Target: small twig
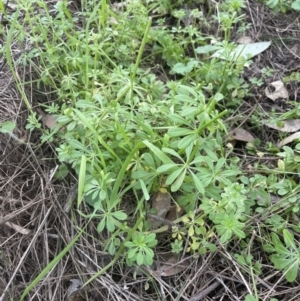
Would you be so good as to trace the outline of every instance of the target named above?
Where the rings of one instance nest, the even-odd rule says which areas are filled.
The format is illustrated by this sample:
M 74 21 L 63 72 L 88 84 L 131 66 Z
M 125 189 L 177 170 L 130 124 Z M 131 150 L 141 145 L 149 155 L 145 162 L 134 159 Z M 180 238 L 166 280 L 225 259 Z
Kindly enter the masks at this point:
M 203 300 L 206 296 L 220 285 L 220 282 L 218 281 L 216 281 L 213 283 L 201 292 L 190 299 L 190 301 L 198 301 Z

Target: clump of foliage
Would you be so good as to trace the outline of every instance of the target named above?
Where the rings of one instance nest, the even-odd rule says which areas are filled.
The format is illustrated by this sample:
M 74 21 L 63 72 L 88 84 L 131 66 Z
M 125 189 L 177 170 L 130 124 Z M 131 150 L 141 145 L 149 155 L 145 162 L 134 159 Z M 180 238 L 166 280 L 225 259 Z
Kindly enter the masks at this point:
M 20 6 L 18 11 L 24 14 L 23 31 L 16 21 L 16 15 L 12 17 L 11 35 L 31 43 L 32 49 L 20 56 L 17 63 L 30 64 L 41 75 L 38 84 L 50 85 L 57 95 L 57 100 L 44 108 L 48 113 L 57 116 L 55 128 L 43 129 L 35 112 L 29 118 L 28 130 L 39 128 L 42 132 L 42 143 L 53 143 L 56 147 L 60 175 L 64 173 L 67 165 L 72 167 L 79 179 L 77 207 L 79 214 L 83 200 L 95 210 L 90 217 L 98 220 L 98 232 L 107 231 L 110 235 L 106 242 L 107 251 L 113 255 L 123 250 L 128 265 L 152 265 L 157 243 L 156 233 L 160 230 L 152 231 L 147 220 L 149 198 L 162 187 L 179 196 L 175 201 L 178 207 L 184 207 L 186 214 L 176 220 L 177 226 L 173 227 L 171 249 L 178 254 L 186 243 L 188 251 L 194 254 L 216 251 L 215 236 L 223 245 L 239 239 L 241 246 L 246 246 L 256 226 L 250 217 L 259 213 L 264 220 L 261 231 L 266 237 L 265 249 L 272 254 L 270 258 L 277 268 L 285 272 L 287 280 L 294 281 L 297 249 L 290 233 L 282 230 L 292 224 L 298 208 L 295 202 L 298 192 L 294 181 L 280 174 L 243 176 L 238 159 L 232 155 L 232 145 L 223 143 L 227 128 L 224 118 L 231 107 L 235 108 L 247 93 L 248 87 L 241 77 L 244 65 L 235 61 L 209 57 L 218 48 L 228 53 L 235 47 L 230 41 L 231 27 L 242 20 L 241 9 L 244 3 L 240 0 L 227 0 L 220 6 L 219 21 L 221 25 L 223 41 L 219 41 L 202 33 L 198 21 L 205 17 L 197 10 L 192 11 L 193 16 L 191 24 L 183 26 L 184 10 L 172 10 L 173 16 L 178 19 L 178 24 L 172 28 L 168 27 L 164 19 L 159 19 L 154 27 L 148 11 L 161 11 L 164 2 L 166 6 L 171 2 L 145 1 L 135 1 L 129 2 L 121 11 L 114 9 L 105 1 L 100 1 L 89 7 L 90 13 L 78 13 L 73 17 L 65 1 L 58 1 L 50 12 L 44 1 L 27 1 Z M 129 216 L 122 208 L 123 196 L 129 193 L 134 197 L 135 212 Z M 286 172 L 294 152 L 287 148 L 279 156 L 284 157 Z M 281 202 L 272 205 L 271 192 L 285 197 Z M 278 236 L 266 234 L 270 229 L 284 236 L 285 244 L 284 249 Z M 163 80 L 154 67 L 159 60 L 162 71 L 168 74 Z M 289 256 L 291 251 L 293 260 L 283 263 L 284 256 Z M 42 8 L 44 14 L 35 14 L 37 5 Z M 126 237 L 126 242 L 121 242 L 120 237 Z M 294 230 L 299 232 L 299 226 L 294 226 Z M 242 263 L 252 262 L 249 258 Z M 258 166 L 266 171 L 265 166 Z
M 269 7 L 276 12 L 286 13 L 292 10 L 299 11 L 300 9 L 300 1 L 298 0 L 295 1 L 291 0 L 266 0 L 268 1 L 264 1 L 268 7 Z

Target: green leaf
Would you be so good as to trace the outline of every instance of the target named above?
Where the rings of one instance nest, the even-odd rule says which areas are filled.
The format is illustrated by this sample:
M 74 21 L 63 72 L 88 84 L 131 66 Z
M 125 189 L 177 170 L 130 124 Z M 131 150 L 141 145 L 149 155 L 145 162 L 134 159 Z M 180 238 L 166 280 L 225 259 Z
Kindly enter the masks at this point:
M 139 180 L 139 181 L 143 194 L 145 198 L 145 200 L 149 200 L 150 198 L 150 196 L 147 188 L 144 181 L 140 179 Z
M 125 246 L 131 249 L 132 248 L 136 246 L 133 242 L 129 241 L 128 241 L 124 243 Z
M 175 180 L 183 171 L 186 168 L 182 167 L 178 169 L 173 172 L 167 177 L 166 181 L 166 185 L 171 185 Z
M 174 192 L 178 191 L 180 188 L 181 187 L 186 175 L 186 170 L 185 168 L 181 175 L 177 178 L 171 187 L 171 191 Z
M 6 15 L 5 5 L 4 4 L 2 0 L 0 0 L 0 10 L 2 13 L 2 14 Z
M 216 166 L 215 167 L 215 173 L 218 173 L 225 164 L 226 162 L 225 158 L 220 158 L 217 162 Z
M 236 61 L 238 61 L 240 58 L 247 59 L 251 58 L 259 54 L 267 49 L 271 44 L 270 40 L 269 42 L 260 42 L 245 44 L 238 45 L 230 54 L 229 56 L 225 54 L 227 50 L 223 49 L 219 50 L 212 55 L 212 57 L 218 57 L 224 59 L 228 59 Z
M 152 233 L 148 235 L 145 237 L 145 243 L 148 244 L 152 242 L 152 241 L 156 241 L 156 234 L 154 233 Z
M 149 172 L 148 171 L 140 170 L 136 170 L 138 171 L 134 171 L 131 176 L 134 179 L 139 179 L 144 178 L 149 176 Z
M 192 172 L 191 173 L 192 177 L 196 187 L 199 193 L 204 194 L 205 192 L 204 186 L 203 185 L 199 178 Z
M 159 167 L 158 167 L 156 171 L 159 173 L 164 173 L 169 170 L 175 167 L 177 167 L 177 164 L 173 163 L 169 164 L 165 164 Z
M 276 268 L 276 269 L 280 270 L 284 270 L 288 268 L 289 266 L 293 264 L 294 260 L 295 259 L 291 259 L 289 260 L 285 257 L 281 255 L 277 254 L 274 254 L 270 256 L 270 259 L 273 263 Z
M 127 257 L 128 255 L 128 258 L 132 259 L 136 257 L 137 248 L 132 248 L 134 249 L 129 250 Z M 128 242 L 124 245 L 127 246 L 128 246 Z
M 0 125 L 0 132 L 3 133 L 12 133 L 16 126 L 17 125 L 13 122 L 11 121 L 7 121 L 5 122 L 1 122 Z
M 106 220 L 106 227 L 109 232 L 114 232 L 115 228 L 115 224 L 114 221 L 115 221 L 113 217 L 112 216 L 108 216 Z
M 41 281 L 56 265 L 60 262 L 63 257 L 73 246 L 83 233 L 86 229 L 86 225 L 76 236 L 57 256 L 40 272 L 36 278 L 32 280 L 30 284 L 28 285 L 24 291 L 21 296 L 20 301 L 23 301 L 26 296 L 35 285 Z M 85 224 L 88 225 L 89 223 Z
M 115 245 L 113 241 L 111 241 L 109 245 L 108 251 L 110 255 L 114 255 L 115 253 L 115 249 L 116 251 Z
M 292 9 L 299 11 L 300 9 L 300 0 L 297 0 L 293 2 L 291 6 Z
M 298 273 L 299 269 L 299 265 L 298 261 L 295 261 L 293 264 L 288 270 L 285 276 L 286 280 L 289 282 L 294 282 L 296 280 Z
M 168 135 L 171 137 L 179 137 L 188 135 L 193 134 L 194 134 L 194 131 L 189 129 L 183 128 L 171 128 L 170 130 L 169 128 Z
M 172 163 L 175 164 L 167 155 L 154 145 L 153 144 L 146 140 L 144 140 L 143 143 L 152 151 L 155 156 L 161 160 L 164 164 L 168 164 Z
M 115 211 L 117 212 L 113 212 L 112 214 L 116 219 L 121 220 L 126 220 L 127 218 L 127 214 L 121 211 Z
M 269 244 L 265 244 L 264 246 L 263 244 L 263 249 L 267 252 L 269 253 L 274 252 L 276 252 L 275 247 L 274 249 L 273 245 Z
M 256 299 L 257 298 L 252 295 L 248 295 L 250 294 L 246 295 L 245 301 L 259 301 Z
M 179 74 L 184 75 L 192 71 L 194 67 L 198 65 L 199 63 L 199 62 L 195 60 L 192 60 L 187 63 L 188 64 L 179 63 L 175 64 L 172 69 L 172 72 L 175 73 Z
M 142 265 L 144 262 L 144 257 L 142 252 L 140 252 L 137 254 L 136 261 L 138 265 Z
M 162 152 L 163 150 L 164 152 L 169 154 L 173 156 L 178 158 L 179 160 L 183 161 L 181 156 L 173 149 L 169 148 L 162 148 Z
M 225 243 L 229 241 L 229 240 L 232 236 L 232 231 L 230 230 L 226 230 L 224 234 L 221 236 L 220 241 L 221 243 Z
M 288 231 L 289 230 L 284 229 L 283 231 L 283 235 L 285 243 L 286 246 L 294 249 L 295 251 L 297 248 L 295 244 L 294 239 L 294 238 L 293 234 Z
M 281 244 L 281 241 L 276 233 L 272 232 L 271 235 L 272 241 L 274 245 L 279 244 Z M 280 216 L 277 217 L 282 218 Z M 281 221 L 281 220 L 282 219 L 278 220 Z
M 104 230 L 105 226 L 105 219 L 103 218 L 100 222 L 97 227 L 97 231 L 100 233 Z
M 220 49 L 220 47 L 218 46 L 208 45 L 204 45 L 206 46 L 200 46 L 195 49 L 198 54 L 206 54 L 213 51 Z
M 276 244 L 275 247 L 277 253 L 283 255 L 289 253 L 288 249 L 282 244 L 280 243 L 281 244 Z
M 77 203 L 77 207 L 79 207 L 83 199 L 84 188 L 85 184 L 86 168 L 86 157 L 82 155 L 81 160 L 79 173 L 78 186 L 78 194 Z
M 245 234 L 242 230 L 237 228 L 233 228 L 233 232 L 240 238 L 245 238 Z
M 186 136 L 179 141 L 178 144 L 178 148 L 181 149 L 185 149 L 197 139 L 197 134 L 193 133 L 195 134 L 193 134 Z

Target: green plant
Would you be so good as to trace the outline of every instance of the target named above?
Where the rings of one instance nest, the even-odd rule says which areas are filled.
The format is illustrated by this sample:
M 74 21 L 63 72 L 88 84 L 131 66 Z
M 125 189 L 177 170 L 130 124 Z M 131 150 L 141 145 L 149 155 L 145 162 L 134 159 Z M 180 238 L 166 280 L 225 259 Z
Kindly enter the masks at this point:
M 292 0 L 267 0 L 269 1 L 265 1 L 266 5 L 268 6 L 276 12 L 286 13 L 292 10 L 292 9 L 298 11 L 300 10 L 300 4 L 299 0 L 294 1 Z
M 294 235 L 288 230 L 284 229 L 282 232 L 284 241 L 284 244 L 276 233 L 271 233 L 271 241 L 263 246 L 265 251 L 269 253 L 273 253 L 269 258 L 278 270 L 283 270 L 284 274 L 287 281 L 292 282 L 295 280 L 298 274 L 300 262 L 300 248 L 296 244 L 294 239 Z
M 134 236 L 132 241 L 127 242 L 126 241 L 124 245 L 129 248 L 129 250 L 127 254 L 127 261 L 128 265 L 133 265 L 131 264 L 135 262 L 139 265 L 140 265 L 144 264 L 150 266 L 153 262 L 154 253 L 152 249 L 156 246 L 157 242 L 155 238 L 155 234 L 153 233 L 146 235 L 140 232 L 135 236 Z
M 193 21 L 187 26 L 182 26 L 184 12 L 172 9 L 170 2 L 148 1 L 145 7 L 141 1 L 131 1 L 121 13 L 102 0 L 93 7 L 87 4 L 77 16 L 73 16 L 64 1 L 57 2 L 51 12 L 42 0 L 37 4 L 45 11 L 44 15 L 35 14 L 34 1 L 20 4 L 20 10 L 24 11 L 24 21 L 21 27 L 15 19 L 9 35 L 11 39 L 16 26 L 21 32 L 19 40 L 26 39 L 32 46 L 32 50 L 19 57 L 19 63 L 30 64 L 41 75 L 36 84 L 50 86 L 56 93 L 57 101 L 44 106 L 47 112 L 57 116 L 55 128 L 42 130 L 39 117 L 34 111 L 28 119 L 27 129 L 41 129 L 43 142 L 50 142 L 56 145 L 57 157 L 61 165 L 59 176 L 66 176 L 66 165 L 73 169 L 79 180 L 77 204 L 77 210 L 83 217 L 97 219 L 97 230 L 110 233 L 104 247 L 116 260 L 123 254 L 128 265 L 152 264 L 154 256 L 154 248 L 157 243 L 155 232 L 151 230 L 147 219 L 148 201 L 153 193 L 163 187 L 175 195 L 174 201 L 186 209 L 185 215 L 174 222 L 172 249 L 179 254 L 186 244 L 188 252 L 203 253 L 216 250 L 216 244 L 211 241 L 215 234 L 220 238 L 220 242 L 226 244 L 232 239 L 242 239 L 247 237 L 247 215 L 251 215 L 255 202 L 247 197 L 251 190 L 241 182 L 241 172 L 237 161 L 231 160 L 231 148 L 224 147 L 223 135 L 228 131 L 223 118 L 228 114 L 227 107 L 236 105 L 244 96 L 249 88 L 240 77 L 245 63 L 209 57 L 212 52 L 222 48 L 228 58 L 235 45 L 229 42 L 233 25 L 241 21 L 242 1 L 230 0 L 221 5 L 217 22 L 221 22 L 224 42 L 216 42 L 215 38 L 203 34 L 197 24 L 206 17 L 198 10 L 193 10 Z M 162 27 L 152 26 L 148 13 L 155 10 L 171 10 L 178 23 L 171 29 L 161 21 Z M 171 75 L 173 80 L 161 80 L 158 73 L 150 70 L 157 60 L 162 62 L 167 74 Z M 126 212 L 122 203 L 126 194 L 130 194 L 135 207 L 134 213 Z M 82 202 L 86 202 L 92 209 L 92 214 L 82 213 Z M 81 16 L 85 19 L 83 27 L 75 26 Z

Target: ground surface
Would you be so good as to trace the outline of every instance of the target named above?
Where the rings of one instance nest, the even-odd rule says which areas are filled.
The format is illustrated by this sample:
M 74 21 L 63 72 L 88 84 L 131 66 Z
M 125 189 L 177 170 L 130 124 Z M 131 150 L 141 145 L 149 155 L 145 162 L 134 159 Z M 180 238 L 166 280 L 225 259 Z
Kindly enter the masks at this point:
M 20 139 L 25 138 L 35 146 L 31 150 L 27 144 L 16 141 L 5 134 L 1 134 L 0 141 L 0 300 L 19 300 L 20 295 L 26 287 L 36 276 L 63 248 L 76 234 L 83 223 L 81 217 L 66 210 L 65 206 L 76 191 L 76 178 L 70 178 L 63 182 L 56 181 L 52 178 L 55 167 L 54 153 L 50 145 L 39 145 L 38 133 L 25 131 L 26 118 L 28 114 L 21 100 L 20 94 L 8 66 L 3 59 L 0 75 L 0 121 L 13 120 L 19 124 L 15 134 Z M 167 277 L 158 276 L 150 268 L 133 278 L 133 270 L 123 268 L 121 262 L 117 262 L 114 266 L 90 285 L 100 293 L 95 300 L 244 300 L 244 296 L 251 290 L 252 279 L 241 271 L 232 258 L 236 245 L 226 249 L 219 248 L 217 252 L 196 258 L 190 256 L 188 268 L 184 272 Z M 245 77 L 249 79 L 256 76 L 262 68 L 272 68 L 276 71 L 271 76 L 266 76 L 262 87 L 253 87 L 252 93 L 232 116 L 230 120 L 243 120 L 244 127 L 263 142 L 278 142 L 280 138 L 277 131 L 264 127 L 252 129 L 249 120 L 253 111 L 270 112 L 273 108 L 278 112 L 287 113 L 290 106 L 283 101 L 272 102 L 265 95 L 264 90 L 270 83 L 283 78 L 300 69 L 300 35 L 299 14 L 293 13 L 286 14 L 274 13 L 263 5 L 253 1 L 248 3 L 245 12 L 247 21 L 253 25 L 248 34 L 254 41 L 272 41 L 271 47 L 254 59 L 254 63 L 245 73 Z M 77 242 L 74 248 L 64 256 L 54 268 L 33 289 L 27 300 L 65 300 L 70 279 L 87 277 L 107 264 L 111 259 L 103 250 L 103 239 L 96 230 L 94 224 L 90 223 L 86 232 Z M 279 300 L 300 300 L 299 279 L 291 284 L 286 282 L 280 273 L 266 264 L 265 255 L 259 247 L 253 244 L 255 255 L 263 264 L 263 273 L 257 280 L 258 294 L 261 300 L 269 300 L 273 297 Z M 235 153 L 244 159 L 245 170 L 259 158 L 246 153 L 243 143 L 235 145 Z M 35 107 L 41 100 L 42 94 L 33 87 L 26 87 L 25 93 Z M 297 83 L 287 84 L 290 100 L 299 102 Z M 25 80 L 32 80 L 32 70 L 18 68 L 18 75 Z M 170 255 L 164 253 L 164 247 L 157 251 L 158 264 Z M 265 163 L 272 166 L 274 158 L 268 157 Z M 12 48 L 17 56 L 18 48 L 12 44 Z M 232 37 L 238 39 L 235 27 Z

